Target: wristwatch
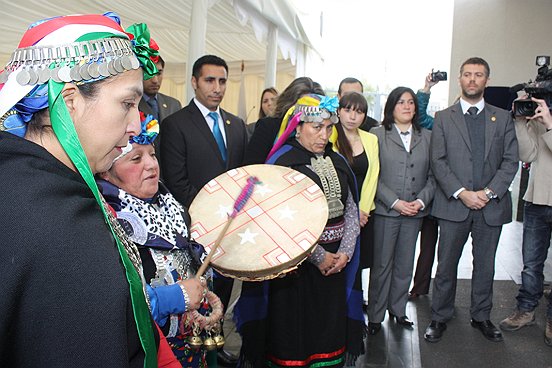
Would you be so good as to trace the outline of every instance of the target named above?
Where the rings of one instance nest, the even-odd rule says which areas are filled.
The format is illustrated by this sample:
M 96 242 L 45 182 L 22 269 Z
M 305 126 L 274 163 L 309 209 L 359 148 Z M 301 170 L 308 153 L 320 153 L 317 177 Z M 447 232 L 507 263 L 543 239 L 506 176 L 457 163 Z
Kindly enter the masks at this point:
M 489 200 L 494 199 L 498 197 L 490 188 L 486 187 L 483 189 L 485 194 Z

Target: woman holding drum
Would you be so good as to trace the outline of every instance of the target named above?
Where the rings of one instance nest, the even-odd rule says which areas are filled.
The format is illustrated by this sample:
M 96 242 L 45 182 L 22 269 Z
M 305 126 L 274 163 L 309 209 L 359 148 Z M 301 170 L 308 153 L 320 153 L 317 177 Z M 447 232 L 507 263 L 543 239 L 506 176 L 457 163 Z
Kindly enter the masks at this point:
M 180 205 L 159 180 L 159 167 L 153 144 L 159 130 L 159 125 L 149 114 L 146 118 L 141 112 L 142 128 L 140 135 L 131 138 L 129 143 L 131 150 L 118 157 L 108 171 L 99 174 L 98 185 L 105 199 L 115 211 L 119 222 L 131 240 L 137 244 L 143 268 L 152 315 L 167 337 L 168 342 L 182 367 L 206 367 L 216 362 L 216 344 L 223 345 L 219 332 L 222 315 L 222 304 L 216 295 L 207 289 L 207 283 L 211 283 L 211 273 L 200 281 L 194 277 L 201 264 L 204 248 L 190 239 L 189 228 L 190 218 L 185 208 Z
M 241 367 L 282 366 L 306 367 L 315 364 L 331 367 L 353 365 L 363 349 L 362 339 L 364 326 L 361 305 L 360 280 L 358 276 L 358 247 L 359 223 L 356 190 L 354 176 L 343 157 L 333 151 L 328 141 L 337 120 L 336 111 L 338 104 L 337 99 L 316 95 L 308 95 L 301 98 L 290 108 L 282 121 L 279 137 L 269 155 L 267 163 L 289 167 L 298 171 L 310 178 L 322 189 L 328 202 L 329 214 L 326 226 L 312 254 L 296 270 L 283 277 L 245 287 L 234 312 L 239 332 L 243 335 L 240 362 Z

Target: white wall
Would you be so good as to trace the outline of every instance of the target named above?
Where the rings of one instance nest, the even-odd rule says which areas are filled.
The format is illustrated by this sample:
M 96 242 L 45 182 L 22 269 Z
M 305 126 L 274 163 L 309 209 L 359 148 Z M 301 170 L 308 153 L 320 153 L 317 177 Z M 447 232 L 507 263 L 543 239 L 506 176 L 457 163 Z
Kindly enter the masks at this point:
M 452 103 L 459 93 L 457 79 L 461 63 L 468 58 L 474 56 L 482 57 L 490 64 L 491 72 L 491 78 L 489 86 L 511 86 L 533 79 L 536 75 L 535 56 L 540 55 L 552 55 L 552 0 L 455 0 L 454 11 L 452 46 L 451 55 L 449 102 Z

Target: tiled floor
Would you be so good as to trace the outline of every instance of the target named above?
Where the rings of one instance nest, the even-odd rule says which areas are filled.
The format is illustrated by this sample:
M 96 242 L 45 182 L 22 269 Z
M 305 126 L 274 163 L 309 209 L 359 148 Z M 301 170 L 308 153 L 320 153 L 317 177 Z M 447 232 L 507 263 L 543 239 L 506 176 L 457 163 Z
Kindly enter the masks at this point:
M 460 281 L 457 296 L 457 318 L 451 322 L 442 342 L 429 345 L 421 337 L 429 320 L 430 296 L 421 298 L 415 302 L 409 302 L 407 306 L 407 314 L 415 323 L 413 330 L 407 330 L 385 319 L 381 333 L 366 340 L 366 355 L 357 360 L 357 367 L 376 368 L 391 367 L 426 368 L 443 366 L 449 368 L 475 366 L 471 362 L 475 361 L 479 368 L 499 367 L 504 368 L 525 366 L 538 367 L 552 367 L 547 358 L 552 362 L 552 348 L 545 346 L 542 340 L 542 332 L 544 328 L 544 307 L 540 305 L 539 310 L 542 315 L 537 318 L 537 325 L 515 333 L 505 334 L 505 343 L 489 343 L 475 330 L 469 326 L 469 282 Z M 496 260 L 494 308 L 492 318 L 495 323 L 506 316 L 515 305 L 515 294 L 519 283 L 522 266 L 521 250 L 522 222 L 513 222 L 504 226 L 499 243 Z M 471 279 L 472 264 L 471 247 L 471 240 L 468 240 L 461 258 L 457 278 L 467 280 Z M 233 329 L 233 323 L 226 323 L 225 328 L 227 339 L 226 349 L 235 353 L 239 353 L 240 341 L 239 336 Z M 545 266 L 545 280 L 552 281 L 552 250 Z M 239 281 L 234 288 L 234 296 L 237 297 L 239 290 Z M 227 313 L 227 320 L 231 321 L 232 307 Z M 495 355 L 501 359 L 491 359 Z M 463 345 L 458 347 L 456 341 Z M 514 354 L 517 348 L 519 354 Z M 483 358 L 477 360 L 478 355 Z

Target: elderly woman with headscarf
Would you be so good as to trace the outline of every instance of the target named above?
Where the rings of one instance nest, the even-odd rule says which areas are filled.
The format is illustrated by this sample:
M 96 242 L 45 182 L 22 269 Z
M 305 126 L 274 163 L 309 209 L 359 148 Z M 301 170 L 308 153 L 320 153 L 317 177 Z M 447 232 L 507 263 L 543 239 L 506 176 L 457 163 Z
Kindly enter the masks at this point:
M 358 200 L 354 176 L 344 158 L 334 151 L 328 141 L 337 120 L 336 111 L 338 104 L 337 99 L 318 95 L 308 95 L 299 99 L 294 107 L 289 109 L 282 122 L 278 139 L 271 151 L 267 163 L 293 168 L 312 179 L 323 191 L 328 201 L 329 213 L 327 224 L 312 254 L 293 272 L 260 285 L 246 285 L 234 313 L 243 342 L 240 357 L 240 365 L 246 367 L 270 366 L 275 367 L 285 366 L 306 367 L 315 365 L 333 367 L 353 365 L 363 349 L 363 318 L 361 308 L 360 280 L 358 276 L 358 246 L 359 224 Z
M 2 187 L 0 209 L 4 216 L 0 238 L 0 268 L 2 272 L 0 307 L 0 365 L 8 367 L 54 366 L 59 367 L 155 367 L 165 365 L 157 360 L 158 349 L 164 341 L 151 317 L 137 249 L 128 239 L 99 192 L 93 174 L 107 170 L 126 145 L 130 137 L 139 134 L 140 122 L 137 106 L 142 94 L 142 79 L 157 73 L 149 58 L 152 51 L 148 46 L 149 31 L 142 25 L 142 36 L 131 40 L 114 13 L 101 15 L 81 15 L 57 17 L 34 23 L 26 33 L 0 76 L 0 180 Z M 189 294 L 201 294 L 203 288 L 199 281 L 189 289 Z M 171 353 L 168 364 L 177 363 Z
M 116 212 L 117 218 L 132 241 L 136 243 L 141 257 L 148 294 L 154 319 L 162 329 L 174 353 L 183 367 L 207 367 L 207 349 L 215 351 L 216 343 L 213 339 L 220 331 L 220 320 L 222 316 L 222 306 L 219 298 L 211 292 L 200 295 L 190 295 L 187 290 L 195 284 L 194 278 L 201 264 L 204 253 L 203 247 L 191 239 L 189 231 L 190 219 L 187 210 L 173 197 L 159 180 L 159 167 L 153 143 L 159 131 L 158 122 L 150 115 L 146 116 L 142 113 L 142 130 L 140 135 L 130 138 L 130 149 L 119 156 L 108 171 L 99 174 L 98 184 L 101 192 L 108 203 Z M 210 271 L 207 278 L 204 282 L 212 283 L 212 274 Z M 214 362 L 217 354 L 211 354 L 209 361 Z M 197 346 L 193 341 L 202 342 L 203 346 Z

